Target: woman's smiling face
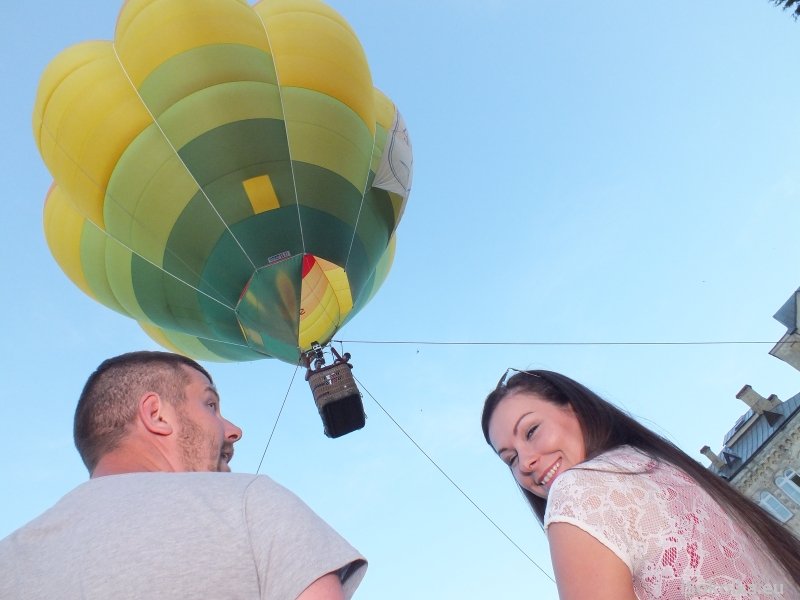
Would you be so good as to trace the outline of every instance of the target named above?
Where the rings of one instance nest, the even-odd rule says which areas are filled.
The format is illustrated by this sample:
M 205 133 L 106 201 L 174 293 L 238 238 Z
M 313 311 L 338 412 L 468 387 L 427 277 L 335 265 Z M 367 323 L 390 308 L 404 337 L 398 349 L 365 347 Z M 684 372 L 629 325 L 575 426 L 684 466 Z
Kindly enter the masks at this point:
M 489 423 L 489 435 L 492 446 L 503 461 L 510 467 L 517 482 L 525 489 L 542 498 L 546 498 L 554 481 L 560 474 L 585 460 L 584 438 L 579 422 L 571 406 L 561 407 L 531 393 L 520 392 L 510 394 L 497 405 Z

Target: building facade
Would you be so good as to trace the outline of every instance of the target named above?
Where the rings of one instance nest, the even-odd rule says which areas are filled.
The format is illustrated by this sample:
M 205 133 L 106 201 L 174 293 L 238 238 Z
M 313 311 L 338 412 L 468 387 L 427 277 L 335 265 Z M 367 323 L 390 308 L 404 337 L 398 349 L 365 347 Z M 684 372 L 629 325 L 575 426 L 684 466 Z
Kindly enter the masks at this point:
M 727 480 L 740 491 L 756 501 L 800 538 L 800 393 L 783 402 L 775 395 L 764 397 L 747 385 L 736 395 L 750 408 L 724 437 L 722 451 L 717 455 L 707 445 L 700 450 L 711 462 L 710 469 Z M 787 327 L 787 332 L 769 353 L 800 371 L 800 322 L 798 322 L 800 295 L 799 289 L 773 317 Z

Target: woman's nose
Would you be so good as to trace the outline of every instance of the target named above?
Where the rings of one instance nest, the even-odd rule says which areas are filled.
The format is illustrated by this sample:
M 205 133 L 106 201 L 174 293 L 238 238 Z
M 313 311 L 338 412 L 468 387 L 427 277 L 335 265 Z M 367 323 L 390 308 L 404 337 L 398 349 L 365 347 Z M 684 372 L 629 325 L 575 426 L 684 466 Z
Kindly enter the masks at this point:
M 538 461 L 539 457 L 537 453 L 529 451 L 522 451 L 519 455 L 519 467 L 522 472 L 526 474 L 530 474 L 533 470 Z

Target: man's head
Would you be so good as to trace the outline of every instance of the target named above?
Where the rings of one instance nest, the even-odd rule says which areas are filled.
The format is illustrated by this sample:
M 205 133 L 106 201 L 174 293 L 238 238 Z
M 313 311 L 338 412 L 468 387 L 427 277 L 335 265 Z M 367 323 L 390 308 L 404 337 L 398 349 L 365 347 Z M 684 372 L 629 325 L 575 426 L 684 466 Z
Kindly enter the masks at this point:
M 101 461 L 106 462 L 105 474 L 123 472 L 153 470 L 188 471 L 229 471 L 228 462 L 233 454 L 233 443 L 241 438 L 241 430 L 223 418 L 220 413 L 218 394 L 209 373 L 193 360 L 177 354 L 143 351 L 126 354 L 104 361 L 88 379 L 76 408 L 74 427 L 75 444 L 88 470 L 93 474 Z

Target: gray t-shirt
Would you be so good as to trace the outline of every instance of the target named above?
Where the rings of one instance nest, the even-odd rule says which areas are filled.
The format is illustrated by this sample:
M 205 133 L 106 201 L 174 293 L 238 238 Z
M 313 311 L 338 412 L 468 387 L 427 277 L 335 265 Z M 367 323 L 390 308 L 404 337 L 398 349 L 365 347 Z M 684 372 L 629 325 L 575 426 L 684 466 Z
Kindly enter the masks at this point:
M 122 600 L 127 599 L 231 599 L 294 600 L 308 585 L 327 573 L 337 572 L 342 580 L 346 598 L 350 598 L 365 574 L 366 560 L 295 495 L 265 476 L 224 473 L 136 473 L 95 478 L 72 490 L 53 507 L 0 542 L 0 599 Z

